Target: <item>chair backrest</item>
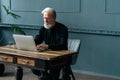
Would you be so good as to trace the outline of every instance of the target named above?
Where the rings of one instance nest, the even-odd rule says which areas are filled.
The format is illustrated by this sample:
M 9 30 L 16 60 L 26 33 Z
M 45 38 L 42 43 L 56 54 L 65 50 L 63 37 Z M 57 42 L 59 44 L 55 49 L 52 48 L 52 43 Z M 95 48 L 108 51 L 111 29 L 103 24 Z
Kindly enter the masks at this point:
M 73 51 L 78 52 L 80 45 L 80 40 L 78 39 L 68 39 L 68 50 L 72 50 Z
M 80 43 L 81 41 L 78 39 L 68 39 L 68 50 L 71 50 L 76 52 L 79 53 Z M 77 60 L 78 54 L 74 54 L 72 57 L 71 64 L 74 65 L 75 64 Z

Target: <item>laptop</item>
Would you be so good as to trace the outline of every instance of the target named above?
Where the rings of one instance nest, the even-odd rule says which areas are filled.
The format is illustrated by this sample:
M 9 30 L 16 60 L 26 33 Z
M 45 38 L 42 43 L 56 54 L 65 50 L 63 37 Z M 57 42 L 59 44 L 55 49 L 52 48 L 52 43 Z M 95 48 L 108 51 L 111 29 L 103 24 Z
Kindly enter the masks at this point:
M 33 36 L 23 35 L 13 34 L 13 37 L 15 41 L 17 48 L 17 49 L 29 51 L 38 51 L 36 46 L 34 40 Z

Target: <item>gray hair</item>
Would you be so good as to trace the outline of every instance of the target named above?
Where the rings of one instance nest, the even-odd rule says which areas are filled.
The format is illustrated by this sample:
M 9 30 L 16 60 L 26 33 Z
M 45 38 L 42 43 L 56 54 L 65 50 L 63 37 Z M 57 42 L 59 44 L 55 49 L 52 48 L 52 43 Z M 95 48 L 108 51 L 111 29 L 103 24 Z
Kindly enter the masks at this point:
M 43 9 L 41 13 L 44 14 L 46 12 L 50 11 L 54 14 L 51 16 L 54 16 L 52 17 L 56 19 L 56 11 L 52 8 L 48 7 L 44 9 L 44 11 Z

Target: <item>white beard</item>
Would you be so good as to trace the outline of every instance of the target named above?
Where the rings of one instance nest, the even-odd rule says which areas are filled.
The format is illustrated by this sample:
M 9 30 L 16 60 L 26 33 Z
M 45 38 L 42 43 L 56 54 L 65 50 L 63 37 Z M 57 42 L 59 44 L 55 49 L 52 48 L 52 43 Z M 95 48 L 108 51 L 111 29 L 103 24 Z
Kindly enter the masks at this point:
M 50 24 L 46 25 L 48 24 L 44 24 L 44 28 L 49 29 L 53 26 Z

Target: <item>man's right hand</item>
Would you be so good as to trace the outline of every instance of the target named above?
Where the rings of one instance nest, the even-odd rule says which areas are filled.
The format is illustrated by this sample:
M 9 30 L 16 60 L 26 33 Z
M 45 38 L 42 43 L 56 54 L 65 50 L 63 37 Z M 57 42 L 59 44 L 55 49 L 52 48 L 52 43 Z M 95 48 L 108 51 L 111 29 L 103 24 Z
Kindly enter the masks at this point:
M 45 50 L 48 49 L 48 45 L 44 44 L 38 44 L 37 47 L 37 49 Z

